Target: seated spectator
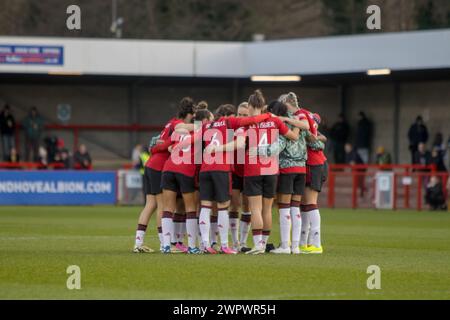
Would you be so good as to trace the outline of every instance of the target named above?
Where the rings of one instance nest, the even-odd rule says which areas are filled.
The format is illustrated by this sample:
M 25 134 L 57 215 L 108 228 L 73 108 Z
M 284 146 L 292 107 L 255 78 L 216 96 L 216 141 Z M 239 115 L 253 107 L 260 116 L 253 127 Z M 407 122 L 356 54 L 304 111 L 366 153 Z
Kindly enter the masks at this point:
M 9 152 L 9 155 L 7 159 L 6 159 L 9 164 L 11 164 L 6 168 L 11 169 L 17 169 L 21 168 L 19 164 L 20 162 L 20 157 L 18 154 L 16 149 L 15 148 L 11 148 Z M 16 164 L 18 165 L 13 165 Z
M 20 161 L 20 156 L 18 154 L 16 149 L 15 148 L 11 148 L 9 154 L 7 161 L 7 162 L 12 163 L 19 163 Z
M 74 169 L 89 170 L 92 168 L 92 161 L 90 156 L 85 145 L 81 144 L 76 152 L 75 151 L 74 158 Z
M 377 149 L 376 154 L 376 158 L 375 163 L 378 165 L 388 165 L 392 164 L 391 154 L 385 151 L 385 149 L 383 146 L 379 146 Z
M 357 151 L 353 148 L 352 144 L 348 143 L 346 143 L 344 149 L 345 147 L 345 159 L 347 164 L 353 165 L 360 164 L 364 164 L 364 163 Z
M 55 169 L 59 169 L 63 170 L 70 169 L 71 167 L 70 159 L 70 155 L 67 149 L 63 148 L 64 149 L 59 150 L 57 154 L 55 155 L 55 159 L 54 163 L 58 165 L 55 166 Z
M 46 169 L 48 165 L 48 161 L 47 152 L 46 148 L 45 148 L 42 146 L 40 146 L 38 150 L 38 162 L 40 166 L 39 168 L 42 169 Z
M 447 170 L 446 165 L 445 167 L 444 161 L 443 154 L 437 146 L 434 146 L 431 155 L 431 164 L 433 164 L 438 172 L 446 172 Z
M 440 179 L 435 176 L 432 176 L 426 188 L 426 193 L 425 197 L 426 203 L 430 205 L 430 209 L 433 210 L 447 210 L 447 207 L 443 190 L 443 187 L 441 182 Z
M 345 159 L 347 164 L 353 165 L 357 165 L 364 164 L 364 163 L 358 152 L 353 148 L 352 144 L 348 143 L 346 143 L 344 147 L 345 151 Z M 360 191 L 360 197 L 363 198 L 365 194 L 366 190 L 365 183 L 365 174 L 358 174 L 356 178 L 357 180 L 357 185 Z M 359 169 L 356 171 L 360 172 L 364 172 L 367 170 L 363 169 Z
M 414 155 L 414 159 L 413 164 L 420 165 L 430 165 L 431 163 L 431 154 L 427 149 L 426 151 L 426 147 L 425 143 L 419 143 L 418 145 L 418 149 L 415 153 Z

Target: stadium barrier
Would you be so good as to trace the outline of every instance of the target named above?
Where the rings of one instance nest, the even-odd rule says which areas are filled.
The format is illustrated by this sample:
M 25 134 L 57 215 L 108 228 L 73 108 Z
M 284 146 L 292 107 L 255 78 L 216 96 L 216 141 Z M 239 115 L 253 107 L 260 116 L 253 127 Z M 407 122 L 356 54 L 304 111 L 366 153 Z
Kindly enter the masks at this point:
M 45 165 L 41 163 L 29 162 L 19 162 L 15 163 L 7 162 L 0 162 L 0 169 L 28 169 L 26 170 L 35 169 L 41 170 L 44 169 L 62 169 L 64 168 L 64 164 L 60 163 L 52 163 Z
M 59 163 L 49 164 L 47 168 L 38 163 L 0 163 L 0 205 L 82 205 L 105 204 L 140 205 L 144 202 L 142 188 L 142 177 L 138 171 L 130 168 L 129 164 L 124 165 L 119 171 L 62 170 Z M 324 187 L 322 195 L 319 199 L 322 206 L 333 208 L 369 208 L 380 207 L 378 202 L 381 198 L 390 200 L 388 208 L 397 209 L 423 209 L 427 182 L 434 176 L 440 179 L 445 197 L 448 196 L 446 186 L 449 174 L 445 172 L 436 172 L 434 166 L 412 165 L 342 165 L 330 164 L 328 170 L 328 181 Z M 390 189 L 380 198 L 378 190 L 382 180 L 391 185 Z M 50 168 L 55 170 L 41 170 Z
M 147 132 L 155 131 L 159 132 L 165 127 L 154 125 L 142 125 L 138 124 L 126 125 L 109 125 L 87 124 L 69 124 L 65 125 L 59 124 L 48 124 L 43 127 L 47 130 L 60 131 L 71 131 L 73 135 L 73 151 L 75 152 L 79 144 L 79 135 L 80 131 L 119 131 L 128 132 L 149 131 Z M 22 128 L 21 124 L 17 124 L 15 134 L 15 145 L 17 146 L 17 150 L 19 151 L 20 143 L 20 131 Z
M 439 178 L 441 182 L 445 199 L 448 196 L 446 186 L 449 174 L 445 172 L 436 172 L 434 165 L 353 165 L 330 164 L 328 171 L 327 202 L 327 206 L 331 208 L 340 207 L 350 207 L 354 209 L 361 208 L 372 208 L 376 207 L 377 189 L 377 181 L 380 177 L 380 173 L 392 173 L 392 180 L 389 192 L 392 192 L 392 209 L 413 209 L 422 210 L 424 205 L 424 198 L 426 185 L 430 178 L 434 176 Z M 345 199 L 351 199 L 350 205 Z M 411 203 L 415 203 L 414 207 Z
M 46 170 L 0 170 L 0 205 L 110 205 L 115 204 L 117 197 L 117 175 L 115 171 L 102 171 Z
M 118 170 L 117 173 L 118 188 L 117 197 L 117 204 L 124 205 L 140 205 L 144 204 L 143 180 L 142 176 L 138 170 L 130 169 L 125 169 L 123 170 Z

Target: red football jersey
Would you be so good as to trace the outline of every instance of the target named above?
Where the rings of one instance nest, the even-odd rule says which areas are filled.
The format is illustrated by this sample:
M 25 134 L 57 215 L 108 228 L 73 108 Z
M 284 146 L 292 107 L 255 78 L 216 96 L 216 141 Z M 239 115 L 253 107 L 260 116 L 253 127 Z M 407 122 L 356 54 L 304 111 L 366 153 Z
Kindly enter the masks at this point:
M 270 116 L 269 118 L 257 124 L 249 126 L 246 134 L 249 148 L 269 146 L 271 144 L 277 142 L 278 134 L 286 135 L 289 129 L 279 118 Z M 278 160 L 276 156 L 272 157 L 254 156 L 250 157 L 247 150 L 245 159 L 244 172 L 244 177 L 254 176 L 278 174 L 279 170 Z
M 206 124 L 203 127 L 203 136 L 204 146 L 206 147 L 211 144 L 220 145 L 224 145 L 233 140 L 234 133 L 229 131 L 229 129 L 234 130 L 240 127 L 241 123 L 240 119 L 235 117 L 222 117 L 217 120 Z M 207 154 L 203 153 L 202 163 L 200 172 L 211 171 L 223 171 L 230 172 L 233 164 L 233 152 L 218 152 L 220 153 Z
M 234 158 L 233 173 L 239 177 L 243 177 L 244 175 L 245 152 L 244 148 L 241 150 L 235 150 L 234 153 Z M 239 136 L 244 136 L 244 138 L 246 134 L 246 130 L 245 127 L 242 127 L 238 129 L 234 132 L 235 139 Z
M 312 150 L 311 148 L 307 147 L 307 153 L 308 157 L 307 161 L 307 165 L 323 165 L 327 159 L 326 158 L 322 150 Z M 309 130 L 313 135 L 317 137 L 318 133 L 318 125 L 314 120 L 311 112 L 303 108 L 296 112 L 296 114 L 301 113 L 305 115 L 307 120 L 308 120 L 310 126 L 310 130 Z
M 163 172 L 173 172 L 182 174 L 190 177 L 194 177 L 196 173 L 196 165 L 194 161 L 194 133 L 183 134 L 183 135 L 176 133 L 172 133 L 172 140 L 177 141 L 173 144 L 172 151 L 170 156 L 165 163 L 163 168 Z M 180 145 L 183 141 L 183 145 Z
M 160 152 L 152 155 L 150 159 L 147 161 L 146 166 L 154 170 L 162 171 L 165 163 L 170 156 L 170 154 L 167 150 L 163 152 Z M 170 141 L 171 137 L 176 125 L 183 122 L 181 119 L 173 118 L 166 124 L 164 129 L 160 132 L 160 139 L 166 141 Z

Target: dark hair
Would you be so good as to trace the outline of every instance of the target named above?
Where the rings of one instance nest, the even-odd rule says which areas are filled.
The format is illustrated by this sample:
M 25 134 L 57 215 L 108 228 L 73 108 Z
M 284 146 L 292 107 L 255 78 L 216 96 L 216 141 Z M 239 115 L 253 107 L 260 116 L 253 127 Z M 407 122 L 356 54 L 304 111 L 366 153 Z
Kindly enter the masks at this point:
M 230 104 L 225 104 L 218 107 L 215 113 L 216 118 L 224 117 L 237 114 L 236 113 L 236 108 L 234 105 Z
M 209 119 L 211 112 L 208 110 L 199 110 L 197 111 L 196 112 L 194 118 L 195 121 L 203 121 L 205 119 Z
M 442 145 L 443 141 L 444 137 L 443 139 L 443 134 L 441 132 L 437 132 L 439 133 L 436 133 L 433 143 L 433 146 L 438 146 Z
M 262 109 L 265 105 L 266 104 L 265 99 L 261 91 L 258 89 L 257 91 L 256 89 L 252 95 L 250 95 L 248 102 L 251 106 L 257 109 Z
M 268 106 L 267 111 L 276 115 L 279 116 L 287 117 L 288 115 L 288 109 L 287 105 L 277 100 L 273 100 L 275 101 L 270 102 Z
M 192 98 L 188 97 L 184 97 L 180 102 L 179 104 L 177 117 L 181 119 L 185 119 L 188 114 L 194 114 L 194 102 Z
M 203 101 L 198 102 L 198 103 L 195 108 L 196 112 L 198 110 L 204 110 L 208 109 L 208 104 L 207 102 L 203 100 Z

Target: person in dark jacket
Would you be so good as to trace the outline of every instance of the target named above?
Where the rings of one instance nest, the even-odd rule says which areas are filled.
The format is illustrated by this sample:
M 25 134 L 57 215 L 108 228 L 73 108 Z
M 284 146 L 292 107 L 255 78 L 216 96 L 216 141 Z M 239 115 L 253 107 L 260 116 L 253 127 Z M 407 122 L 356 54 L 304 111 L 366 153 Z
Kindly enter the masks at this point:
M 345 146 L 346 160 L 346 164 L 355 165 L 359 165 L 364 164 L 364 163 L 359 154 L 350 143 L 346 143 Z M 363 169 L 357 169 L 358 174 L 356 178 L 358 188 L 360 191 L 360 197 L 363 198 L 365 194 L 366 189 L 365 184 L 365 174 L 362 174 L 367 170 Z
M 367 118 L 365 113 L 361 111 L 359 114 L 359 120 L 357 124 L 355 142 L 355 147 L 362 160 L 365 164 L 369 163 L 370 153 L 372 138 L 372 134 L 373 126 L 371 121 Z
M 346 164 L 355 165 L 364 164 L 364 163 L 359 154 L 350 143 L 346 143 L 345 146 L 345 162 Z
M 43 121 L 41 117 L 38 112 L 37 108 L 33 106 L 30 110 L 29 115 L 24 119 L 23 124 L 24 129 L 25 133 L 25 142 L 26 140 L 25 155 L 26 161 L 30 161 L 39 162 L 39 148 L 41 135 L 43 131 Z
M 75 152 L 74 157 L 74 167 L 75 169 L 88 170 L 92 168 L 92 161 L 90 156 L 85 145 L 81 144 L 79 147 L 79 149 Z
M 430 165 L 431 163 L 431 154 L 427 149 L 426 151 L 426 147 L 425 143 L 419 143 L 416 151 L 413 158 L 413 164 L 422 165 Z
M 443 186 L 440 180 L 440 179 L 435 176 L 432 176 L 427 186 L 426 187 L 426 192 L 425 197 L 426 203 L 430 205 L 430 209 L 433 210 L 447 210 L 447 206 L 445 202 L 446 201 L 445 196 L 443 190 Z
M 419 115 L 416 119 L 415 123 L 412 124 L 408 132 L 409 146 L 410 151 L 411 153 L 412 163 L 414 163 L 414 161 L 415 155 L 418 149 L 419 144 L 422 143 L 426 144 L 428 140 L 429 136 L 428 134 L 428 130 L 424 123 L 423 118 Z
M 14 133 L 15 135 L 15 121 L 14 117 L 11 112 L 9 105 L 5 105 L 3 109 L 0 114 L 0 131 L 2 138 L 2 144 L 3 160 L 7 160 L 10 156 L 10 152 L 15 146 Z
M 350 128 L 348 123 L 345 118 L 345 116 L 341 113 L 339 116 L 339 120 L 332 127 L 330 131 L 330 136 L 332 140 L 333 145 L 334 157 L 335 163 L 340 164 L 345 163 L 345 144 L 348 140 L 350 132 Z
M 436 171 L 441 172 L 446 172 L 447 170 L 446 166 L 445 165 L 443 155 L 438 147 L 433 147 L 431 154 L 431 158 L 430 162 L 435 166 Z

